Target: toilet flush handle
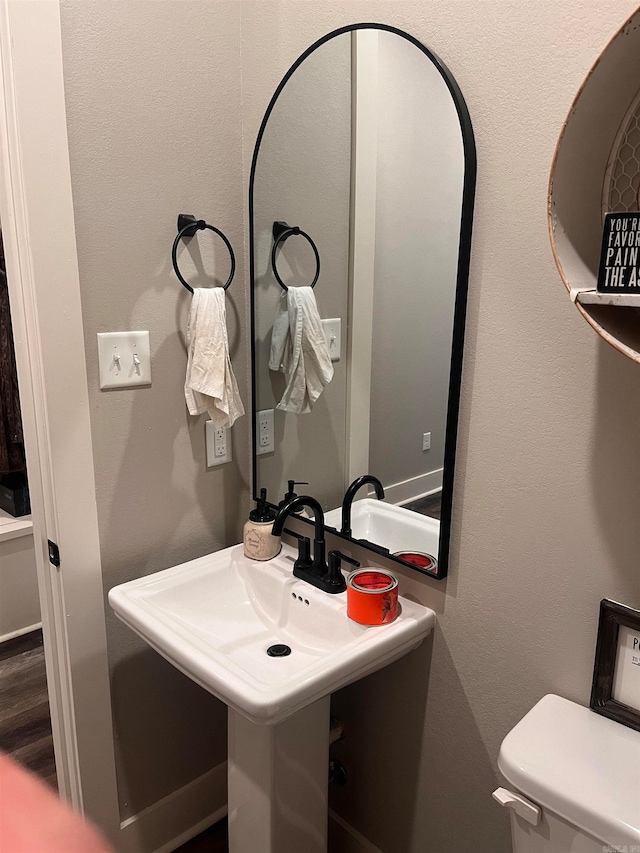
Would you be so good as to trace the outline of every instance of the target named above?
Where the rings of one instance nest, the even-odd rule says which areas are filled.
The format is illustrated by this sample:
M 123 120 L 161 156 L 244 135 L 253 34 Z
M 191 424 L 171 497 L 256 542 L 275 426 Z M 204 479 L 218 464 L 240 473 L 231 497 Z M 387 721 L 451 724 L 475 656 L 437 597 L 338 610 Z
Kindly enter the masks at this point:
M 492 797 L 502 806 L 511 809 L 519 816 L 534 826 L 538 825 L 541 819 L 541 808 L 520 795 L 502 787 L 500 787 L 493 792 Z

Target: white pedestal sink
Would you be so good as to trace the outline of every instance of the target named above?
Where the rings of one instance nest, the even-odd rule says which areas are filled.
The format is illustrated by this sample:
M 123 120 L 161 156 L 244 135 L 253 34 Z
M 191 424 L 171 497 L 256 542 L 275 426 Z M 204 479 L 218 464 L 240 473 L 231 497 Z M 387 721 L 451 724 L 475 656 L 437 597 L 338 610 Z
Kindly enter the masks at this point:
M 228 800 L 230 853 L 326 853 L 327 796 L 330 693 L 391 663 L 418 646 L 433 628 L 435 613 L 400 596 L 401 612 L 396 622 L 381 627 L 365 627 L 350 621 L 346 614 L 346 593 L 331 596 L 292 576 L 295 551 L 285 544 L 279 556 L 265 563 L 247 560 L 240 545 L 113 588 L 108 599 L 118 617 L 172 664 L 229 706 L 229 787 Z M 291 652 L 282 658 L 268 655 L 268 648 L 286 644 Z

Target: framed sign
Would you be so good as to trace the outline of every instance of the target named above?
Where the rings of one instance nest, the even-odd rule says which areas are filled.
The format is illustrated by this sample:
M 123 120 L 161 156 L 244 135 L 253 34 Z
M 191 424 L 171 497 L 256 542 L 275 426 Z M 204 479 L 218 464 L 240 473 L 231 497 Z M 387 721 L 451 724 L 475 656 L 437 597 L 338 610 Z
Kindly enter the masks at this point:
M 640 212 L 634 213 L 606 213 L 605 218 L 597 290 L 604 293 L 633 293 L 640 294 Z
M 596 652 L 590 704 L 591 709 L 618 722 L 640 731 L 640 611 L 606 599 L 601 601 Z

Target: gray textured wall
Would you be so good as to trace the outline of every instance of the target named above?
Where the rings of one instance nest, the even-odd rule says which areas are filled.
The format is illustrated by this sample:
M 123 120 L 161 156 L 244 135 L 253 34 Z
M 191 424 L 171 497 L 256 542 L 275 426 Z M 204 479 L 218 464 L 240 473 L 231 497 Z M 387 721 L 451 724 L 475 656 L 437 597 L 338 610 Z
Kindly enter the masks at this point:
M 227 311 L 232 360 L 245 406 L 249 408 L 243 245 L 244 198 L 240 160 L 240 9 L 236 2 L 140 0 L 62 0 L 64 65 L 72 178 L 87 359 L 102 560 L 105 588 L 239 542 L 248 502 L 248 416 L 232 428 L 233 463 L 206 470 L 204 416 L 191 419 L 186 410 L 183 390 L 186 360 L 184 336 L 190 296 L 173 274 L 170 255 L 178 212 L 192 213 L 223 229 L 235 248 L 239 263 L 234 283 L 227 293 Z M 226 709 L 135 638 L 106 608 L 120 805 L 123 819 L 141 810 L 226 758 Z M 98 387 L 96 332 L 147 328 L 150 332 L 153 385 L 148 388 L 101 392 Z M 225 248 L 203 231 L 180 256 L 184 276 L 205 287 L 211 273 L 226 280 L 229 264 Z
M 591 0 L 462 3 L 451 0 L 384 2 L 283 2 L 97 3 L 63 0 L 63 18 L 71 153 L 88 358 L 105 587 L 237 541 L 247 508 L 248 418 L 234 429 L 234 465 L 205 471 L 202 422 L 188 424 L 180 392 L 184 362 L 182 338 L 187 301 L 167 266 L 175 215 L 182 210 L 213 218 L 241 246 L 250 158 L 259 123 L 272 93 L 287 68 L 312 41 L 335 27 L 358 20 L 382 20 L 403 28 L 434 49 L 451 68 L 467 100 L 478 142 L 479 169 L 449 581 L 403 578 L 403 584 L 440 614 L 433 641 L 391 668 L 338 694 L 335 705 L 351 732 L 343 753 L 352 781 L 333 798 L 338 811 L 386 853 L 450 850 L 503 853 L 509 849 L 508 818 L 491 799 L 498 745 L 509 729 L 543 694 L 553 691 L 585 704 L 589 696 L 599 599 L 605 595 L 640 607 L 638 551 L 640 373 L 635 365 L 602 343 L 570 304 L 551 258 L 546 221 L 547 180 L 556 140 L 576 90 L 603 46 L 635 4 L 630 0 L 604 5 Z M 223 710 L 111 621 L 109 638 L 123 811 L 134 810 L 163 795 L 224 757 Z M 95 331 L 116 328 L 151 328 L 155 383 L 147 391 L 101 394 L 96 390 Z M 246 395 L 247 290 L 230 290 L 234 360 Z M 242 27 L 242 93 L 240 89 L 240 23 Z M 391 748 L 371 748 L 374 738 Z M 192 85 L 194 65 L 202 79 Z

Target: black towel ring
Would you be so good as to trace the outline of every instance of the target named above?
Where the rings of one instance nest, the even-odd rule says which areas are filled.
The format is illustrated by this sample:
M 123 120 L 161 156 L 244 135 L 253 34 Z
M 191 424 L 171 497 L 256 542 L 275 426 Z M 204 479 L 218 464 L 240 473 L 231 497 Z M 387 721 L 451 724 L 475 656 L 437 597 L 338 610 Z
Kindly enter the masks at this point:
M 185 288 L 193 294 L 193 289 L 184 278 L 179 270 L 177 262 L 177 251 L 179 243 L 182 238 L 194 236 L 197 230 L 203 230 L 207 229 L 212 231 L 219 235 L 224 242 L 229 252 L 231 264 L 230 274 L 227 281 L 223 286 L 225 290 L 229 287 L 234 277 L 236 264 L 233 249 L 226 235 L 219 229 L 207 223 L 203 220 L 196 220 L 193 216 L 181 213 L 178 217 L 178 233 L 174 241 L 172 251 L 172 261 L 174 270 L 179 280 Z
M 316 264 L 316 274 L 310 286 L 313 288 L 318 280 L 320 272 L 320 259 L 317 247 L 311 237 L 297 226 L 290 226 L 285 222 L 277 222 L 273 223 L 273 235 L 274 241 L 271 254 L 271 263 L 275 278 L 283 290 L 288 291 L 287 287 L 277 271 L 276 262 L 277 251 L 280 245 L 293 235 L 299 235 L 304 237 L 310 244 L 315 256 Z

